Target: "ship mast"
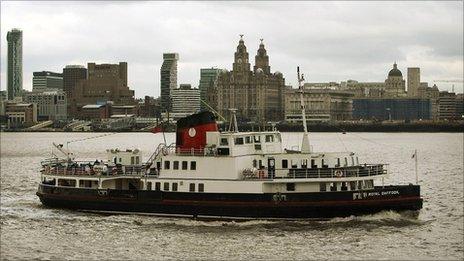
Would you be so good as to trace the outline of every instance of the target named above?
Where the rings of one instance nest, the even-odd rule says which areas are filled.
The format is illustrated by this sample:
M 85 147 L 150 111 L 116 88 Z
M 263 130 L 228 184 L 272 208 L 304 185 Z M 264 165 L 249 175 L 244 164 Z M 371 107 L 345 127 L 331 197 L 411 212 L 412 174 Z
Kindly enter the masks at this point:
M 300 78 L 300 76 L 299 65 L 297 68 L 298 81 L 300 97 L 300 101 L 302 113 L 302 118 L 304 130 L 302 141 L 301 149 L 301 153 L 309 153 L 311 152 L 308 134 L 306 118 L 305 110 L 305 106 L 303 98 L 303 91 L 304 93 L 302 82 L 303 84 L 304 79 L 304 75 L 302 74 Z

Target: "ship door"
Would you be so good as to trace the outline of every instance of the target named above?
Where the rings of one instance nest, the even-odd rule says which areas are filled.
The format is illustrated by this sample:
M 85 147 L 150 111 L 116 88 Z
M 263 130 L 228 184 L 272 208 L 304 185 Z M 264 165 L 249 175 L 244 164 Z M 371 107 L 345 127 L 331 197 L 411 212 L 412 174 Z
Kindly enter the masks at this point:
M 268 174 L 269 178 L 273 179 L 275 176 L 275 159 L 273 158 L 268 158 Z

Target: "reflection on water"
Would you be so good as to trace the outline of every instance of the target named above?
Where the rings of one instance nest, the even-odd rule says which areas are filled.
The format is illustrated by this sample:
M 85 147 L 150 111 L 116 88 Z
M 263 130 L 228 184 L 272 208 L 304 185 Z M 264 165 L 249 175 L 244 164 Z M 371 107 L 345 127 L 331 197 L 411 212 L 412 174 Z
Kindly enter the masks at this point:
M 159 217 L 148 215 L 113 215 L 56 209 L 49 209 L 42 206 L 35 194 L 39 178 L 37 173 L 40 162 L 49 153 L 51 141 L 63 143 L 67 140 L 72 140 L 101 135 L 89 133 L 1 133 L 1 230 L 0 253 L 2 259 L 190 259 L 320 259 L 464 259 L 463 224 L 463 134 L 371 133 L 344 135 L 333 133 L 316 133 L 311 135 L 311 142 L 316 150 L 325 151 L 355 151 L 368 163 L 390 163 L 391 175 L 385 183 L 414 183 L 414 165 L 410 157 L 414 149 L 418 149 L 424 207 L 420 212 L 395 212 L 387 211 L 371 215 L 323 220 L 261 220 L 233 221 Z M 147 133 L 121 133 L 94 140 L 69 144 L 70 148 L 81 158 L 93 159 L 105 157 L 105 149 L 112 147 L 126 148 L 137 147 L 142 150 L 146 159 L 163 137 Z M 285 147 L 291 147 L 300 143 L 301 133 L 284 133 L 283 140 Z M 169 134 L 166 139 L 174 142 L 174 135 Z

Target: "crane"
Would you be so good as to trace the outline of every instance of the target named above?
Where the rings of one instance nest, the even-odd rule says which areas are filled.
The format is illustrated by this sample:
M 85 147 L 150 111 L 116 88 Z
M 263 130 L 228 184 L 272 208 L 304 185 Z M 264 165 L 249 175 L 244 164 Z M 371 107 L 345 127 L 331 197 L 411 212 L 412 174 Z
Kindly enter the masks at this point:
M 448 80 L 433 80 L 434 83 L 442 82 L 444 83 L 462 83 L 464 82 L 463 79 L 452 79 Z M 452 86 L 452 92 L 454 92 L 454 84 Z

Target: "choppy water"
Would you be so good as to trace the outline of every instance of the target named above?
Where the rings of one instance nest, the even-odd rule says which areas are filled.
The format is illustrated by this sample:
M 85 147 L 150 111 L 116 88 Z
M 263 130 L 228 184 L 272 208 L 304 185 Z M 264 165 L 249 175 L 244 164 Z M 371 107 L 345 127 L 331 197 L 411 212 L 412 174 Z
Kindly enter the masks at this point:
M 1 133 L 1 218 L 0 259 L 192 259 L 263 259 L 267 260 L 310 259 L 419 259 L 464 259 L 463 168 L 463 134 L 433 133 L 349 133 L 345 135 L 334 133 L 311 133 L 311 141 L 316 151 L 355 151 L 368 163 L 390 163 L 391 175 L 387 183 L 404 183 L 415 182 L 414 163 L 411 157 L 413 150 L 417 148 L 419 155 L 419 167 L 424 206 L 417 217 L 407 213 L 385 212 L 370 216 L 339 218 L 322 221 L 273 221 L 259 220 L 240 222 L 210 221 L 199 221 L 188 219 L 130 215 L 101 215 L 75 211 L 48 209 L 42 206 L 35 193 L 39 180 L 38 171 L 40 161 L 50 153 L 51 142 L 63 143 L 69 140 L 82 139 L 99 135 L 95 133 Z M 92 159 L 105 158 L 105 149 L 113 147 L 137 147 L 143 150 L 146 159 L 162 139 L 162 134 L 138 133 L 122 133 L 69 144 L 78 157 Z M 299 144 L 301 133 L 283 133 L 283 142 L 287 148 Z M 174 141 L 174 135 L 168 134 L 167 141 Z

